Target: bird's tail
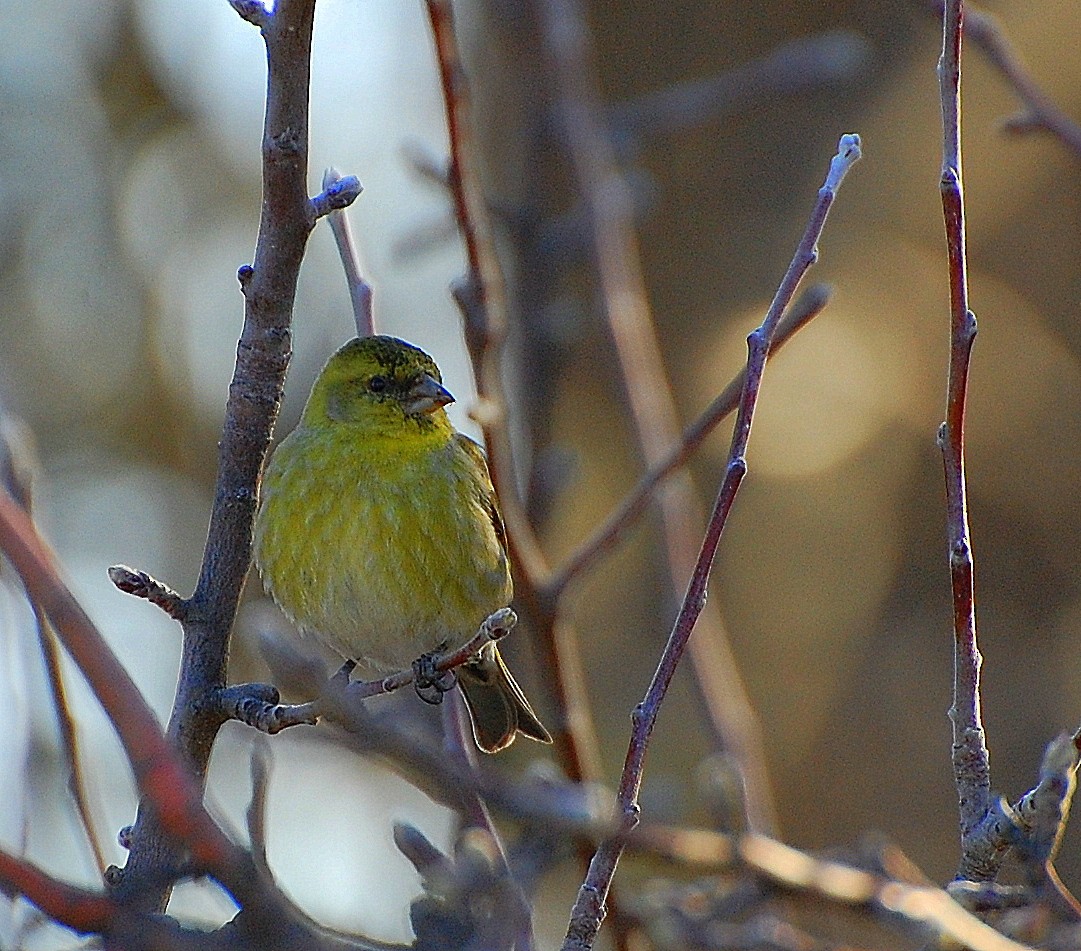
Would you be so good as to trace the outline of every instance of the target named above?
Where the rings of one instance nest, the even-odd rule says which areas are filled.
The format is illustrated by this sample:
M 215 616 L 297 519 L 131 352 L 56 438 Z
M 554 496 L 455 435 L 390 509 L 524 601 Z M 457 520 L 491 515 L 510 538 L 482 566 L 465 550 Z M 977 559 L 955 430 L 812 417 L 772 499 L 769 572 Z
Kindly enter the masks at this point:
M 534 712 L 524 694 L 505 664 L 496 644 L 489 644 L 471 661 L 458 668 L 458 678 L 470 715 L 474 737 L 478 748 L 486 753 L 498 752 L 511 744 L 518 733 L 542 743 L 552 743 L 552 738 Z

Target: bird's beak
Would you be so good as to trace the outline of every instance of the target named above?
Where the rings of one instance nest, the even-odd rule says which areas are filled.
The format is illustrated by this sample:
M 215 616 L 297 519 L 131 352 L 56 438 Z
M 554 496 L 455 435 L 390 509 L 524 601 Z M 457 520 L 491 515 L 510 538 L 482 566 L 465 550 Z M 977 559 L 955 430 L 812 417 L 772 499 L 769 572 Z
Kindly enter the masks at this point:
M 405 396 L 402 402 L 403 408 L 407 415 L 417 416 L 430 413 L 454 401 L 453 395 L 430 375 L 424 374 L 411 388 Z

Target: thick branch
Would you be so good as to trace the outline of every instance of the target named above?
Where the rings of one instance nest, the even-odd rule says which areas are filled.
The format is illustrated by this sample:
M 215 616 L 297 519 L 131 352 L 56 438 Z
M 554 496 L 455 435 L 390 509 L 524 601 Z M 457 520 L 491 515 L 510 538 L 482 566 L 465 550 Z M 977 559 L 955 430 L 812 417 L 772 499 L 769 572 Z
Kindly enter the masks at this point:
M 180 674 L 168 734 L 196 778 L 203 779 L 221 716 L 206 713 L 205 700 L 224 687 L 229 636 L 249 564 L 258 481 L 278 409 L 290 353 L 290 327 L 299 267 L 314 219 L 306 191 L 310 52 L 314 0 L 278 0 L 271 14 L 244 3 L 240 13 L 259 25 L 267 47 L 268 79 L 263 145 L 263 200 L 254 268 L 241 268 L 240 277 L 245 299 L 245 318 L 219 446 L 219 472 L 202 568 L 195 592 L 187 603 Z M 146 889 L 146 881 L 169 881 L 163 871 L 177 866 L 175 849 L 151 814 L 141 807 L 131 840 L 131 855 L 122 875 L 116 877 L 114 894 L 160 910 L 168 899 L 168 888 Z

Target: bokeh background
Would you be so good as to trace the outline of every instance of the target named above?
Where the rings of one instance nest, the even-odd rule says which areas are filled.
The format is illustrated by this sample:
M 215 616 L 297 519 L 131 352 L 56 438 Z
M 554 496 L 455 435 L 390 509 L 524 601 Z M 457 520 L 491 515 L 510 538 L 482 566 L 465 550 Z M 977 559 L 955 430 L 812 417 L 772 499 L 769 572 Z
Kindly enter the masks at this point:
M 956 809 L 949 754 L 951 630 L 941 467 L 933 437 L 943 412 L 948 341 L 946 276 L 939 199 L 938 24 L 921 2 L 596 2 L 590 6 L 601 89 L 616 122 L 657 91 L 724 74 L 795 40 L 832 36 L 833 73 L 798 88 L 722 102 L 673 127 L 617 125 L 624 168 L 638 201 L 643 263 L 669 374 L 687 421 L 731 378 L 788 262 L 840 134 L 860 132 L 865 153 L 835 205 L 812 277 L 836 288 L 830 307 L 771 363 L 750 445 L 749 468 L 711 585 L 762 724 L 784 838 L 808 849 L 850 845 L 869 833 L 885 833 L 938 882 L 950 878 L 957 855 Z M 258 215 L 263 56 L 261 38 L 221 0 L 57 0 L 29 5 L 6 0 L 0 17 L 0 401 L 32 431 L 40 462 L 35 507 L 75 589 L 164 721 L 180 657 L 178 630 L 155 609 L 115 592 L 105 568 L 128 562 L 188 593 L 197 574 L 215 474 L 216 444 L 243 308 L 234 272 L 252 259 Z M 1046 741 L 1081 722 L 1081 589 L 1076 580 L 1081 521 L 1076 489 L 1081 470 L 1081 158 L 1045 136 L 1009 136 L 1001 126 L 1017 105 L 1006 84 L 972 47 L 965 52 L 964 135 L 972 304 L 979 318 L 969 416 L 968 464 L 986 719 L 996 788 L 1014 797 L 1031 785 Z M 514 315 L 551 349 L 519 352 L 508 377 L 513 402 L 545 401 L 545 434 L 532 447 L 538 524 L 553 559 L 572 549 L 636 481 L 641 465 L 591 273 L 588 239 L 530 6 L 463 0 L 457 7 L 475 97 L 485 182 L 506 257 Z M 457 401 L 455 422 L 468 430 L 471 382 L 449 284 L 464 268 L 444 192 L 417 168 L 445 155 L 441 96 L 420 0 L 319 0 L 312 86 L 312 192 L 329 164 L 360 177 L 366 189 L 351 213 L 382 330 L 408 337 L 436 355 Z M 407 905 L 420 886 L 408 863 L 392 851 L 390 821 L 406 817 L 445 845 L 451 818 L 382 767 L 343 756 L 311 729 L 273 739 L 270 858 L 284 885 L 319 920 L 390 940 L 408 940 Z M 0 840 L 74 882 L 98 881 L 67 796 L 30 616 L 9 578 L 0 609 L 0 689 L 12 707 L 0 736 Z M 623 757 L 629 712 L 644 690 L 676 607 L 650 520 L 573 594 L 607 770 L 613 780 Z M 327 227 L 317 228 L 301 275 L 292 365 L 280 431 L 292 426 L 322 359 L 352 333 L 347 293 Z M 687 676 L 681 675 L 658 726 L 642 801 L 649 815 L 673 821 L 698 818 L 697 765 L 710 746 Z M 1069 0 L 992 5 L 1038 83 L 1071 114 L 1081 117 L 1081 32 Z M 111 731 L 74 671 L 68 671 L 97 829 L 112 862 L 124 863 L 115 832 L 134 817 L 134 792 Z M 249 792 L 250 732 L 225 729 L 212 767 L 211 799 L 218 813 L 240 828 Z M 267 678 L 258 647 L 265 607 L 254 584 L 233 652 L 236 680 Z M 186 887 L 175 907 L 207 923 L 229 916 L 229 904 L 209 889 Z M 717 485 L 729 437 L 723 426 L 692 467 L 706 498 Z M 559 934 L 574 883 L 572 870 L 547 891 L 542 934 Z M 509 647 L 542 711 L 545 690 L 523 633 Z M 58 929 L 31 927 L 17 940 L 29 947 L 69 947 L 78 940 Z M 1081 833 L 1072 833 L 1058 865 L 1066 883 L 1081 886 Z M 31 915 L 0 907 L 0 943 L 7 947 Z M 505 762 L 521 770 L 547 752 L 520 742 Z

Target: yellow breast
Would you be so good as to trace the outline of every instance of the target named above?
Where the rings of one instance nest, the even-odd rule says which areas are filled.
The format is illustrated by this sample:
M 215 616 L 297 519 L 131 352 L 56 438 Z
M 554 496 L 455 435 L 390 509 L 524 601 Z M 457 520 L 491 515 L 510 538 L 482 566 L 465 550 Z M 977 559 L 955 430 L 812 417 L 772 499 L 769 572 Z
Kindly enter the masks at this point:
M 347 658 L 370 663 L 382 672 L 406 667 L 424 652 L 466 640 L 489 613 L 510 603 L 511 583 L 507 558 L 487 508 L 487 478 L 451 431 L 427 440 L 362 440 L 347 426 L 312 428 L 301 426 L 279 445 L 264 476 L 262 501 L 256 525 L 255 558 L 267 589 L 302 632 L 315 634 Z

